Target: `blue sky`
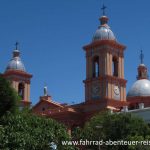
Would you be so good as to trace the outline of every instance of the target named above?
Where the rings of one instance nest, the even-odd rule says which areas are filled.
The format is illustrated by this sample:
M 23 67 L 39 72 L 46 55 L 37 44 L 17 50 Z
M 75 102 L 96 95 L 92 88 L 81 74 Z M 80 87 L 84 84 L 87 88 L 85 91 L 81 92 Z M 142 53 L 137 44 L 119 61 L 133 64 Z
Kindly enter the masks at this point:
M 71 104 L 73 102 L 78 103 L 84 101 L 84 85 L 82 82 L 85 78 L 85 54 L 82 48 L 86 44 L 90 43 L 93 35 L 99 25 L 99 20 L 98 20 L 102 13 L 101 8 L 103 1 L 101 0 L 12 0 L 1 0 L 0 3 L 0 72 L 4 72 L 8 62 L 11 58 L 15 42 L 19 41 L 20 45 L 21 57 L 25 65 L 26 69 L 29 73 L 33 74 L 33 78 L 31 84 L 31 100 L 34 105 L 39 100 L 39 96 L 43 95 L 43 88 L 45 84 L 47 84 L 49 93 L 55 101 L 62 102 L 62 103 L 66 102 Z M 144 62 L 150 69 L 150 62 L 149 58 L 150 54 L 150 8 L 149 10 L 150 1 L 146 0 L 105 0 L 105 4 L 108 8 L 106 13 L 109 18 L 109 24 L 116 37 L 119 42 L 127 46 L 125 53 L 125 78 L 128 80 L 127 85 L 127 91 L 136 79 L 137 71 L 137 67 L 140 63 L 139 58 L 140 50 L 142 49 L 144 53 Z

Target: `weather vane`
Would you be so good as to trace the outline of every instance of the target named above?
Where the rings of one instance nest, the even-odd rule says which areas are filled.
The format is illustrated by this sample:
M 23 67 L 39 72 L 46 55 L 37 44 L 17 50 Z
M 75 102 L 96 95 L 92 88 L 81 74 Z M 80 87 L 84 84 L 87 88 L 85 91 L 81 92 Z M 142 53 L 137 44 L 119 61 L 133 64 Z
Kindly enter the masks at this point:
M 105 9 L 107 8 L 103 3 L 103 7 L 101 8 L 103 12 L 103 17 L 105 14 Z
M 141 64 L 143 64 L 144 55 L 142 49 L 141 51 L 140 58 Z
M 15 43 L 16 49 L 17 50 L 18 50 L 19 42 L 17 42 Z

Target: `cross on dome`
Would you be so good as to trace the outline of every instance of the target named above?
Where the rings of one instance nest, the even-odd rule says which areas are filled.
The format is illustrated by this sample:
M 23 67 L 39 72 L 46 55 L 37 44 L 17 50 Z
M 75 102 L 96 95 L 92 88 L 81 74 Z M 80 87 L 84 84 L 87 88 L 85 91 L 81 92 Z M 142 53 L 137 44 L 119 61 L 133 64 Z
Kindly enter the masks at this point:
M 15 43 L 16 49 L 17 50 L 18 50 L 19 44 L 19 42 L 17 42 Z
M 101 9 L 103 12 L 103 16 L 105 16 L 105 9 L 107 8 L 103 3 L 103 7 Z
M 140 58 L 141 64 L 143 64 L 144 56 L 142 49 L 141 51 Z

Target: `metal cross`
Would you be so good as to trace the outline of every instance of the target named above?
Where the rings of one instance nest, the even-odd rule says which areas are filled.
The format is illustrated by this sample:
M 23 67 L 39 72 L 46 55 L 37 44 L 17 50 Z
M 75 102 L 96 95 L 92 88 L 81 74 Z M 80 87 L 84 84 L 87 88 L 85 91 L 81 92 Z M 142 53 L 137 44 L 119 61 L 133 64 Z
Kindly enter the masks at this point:
M 15 43 L 16 49 L 17 50 L 18 50 L 19 42 L 17 42 Z
M 141 51 L 140 58 L 141 64 L 143 64 L 144 55 L 142 49 Z
M 107 8 L 103 3 L 103 7 L 101 8 L 103 12 L 103 17 L 105 14 L 105 9 Z

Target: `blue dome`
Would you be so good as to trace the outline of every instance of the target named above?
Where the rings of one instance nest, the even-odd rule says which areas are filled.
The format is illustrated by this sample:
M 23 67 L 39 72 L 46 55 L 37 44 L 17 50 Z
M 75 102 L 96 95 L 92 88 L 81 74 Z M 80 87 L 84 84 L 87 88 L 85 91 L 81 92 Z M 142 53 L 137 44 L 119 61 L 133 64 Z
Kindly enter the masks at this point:
M 6 71 L 11 70 L 18 70 L 26 72 L 24 71 L 26 71 L 23 63 L 21 60 L 20 55 L 19 57 L 20 53 L 19 50 L 14 50 L 13 53 L 13 57 L 9 62 L 6 68 Z
M 93 37 L 93 41 L 98 40 L 116 40 L 116 39 L 113 33 L 110 29 L 109 26 L 105 26 L 107 25 L 103 26 L 100 26 L 96 31 Z
M 143 96 L 150 96 L 150 81 L 146 79 L 140 79 L 142 80 L 137 80 L 133 85 L 129 91 L 127 95 L 127 97 Z

